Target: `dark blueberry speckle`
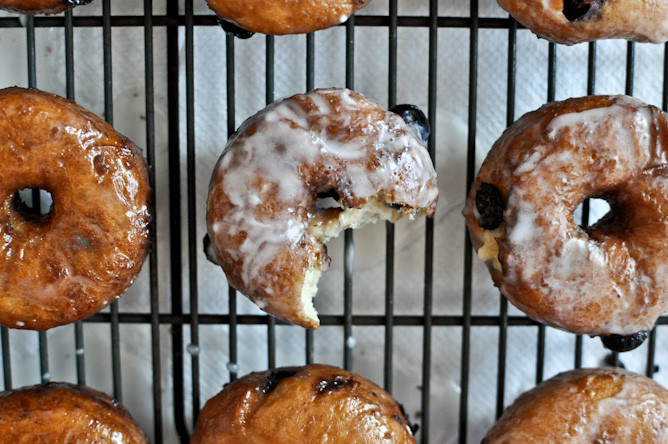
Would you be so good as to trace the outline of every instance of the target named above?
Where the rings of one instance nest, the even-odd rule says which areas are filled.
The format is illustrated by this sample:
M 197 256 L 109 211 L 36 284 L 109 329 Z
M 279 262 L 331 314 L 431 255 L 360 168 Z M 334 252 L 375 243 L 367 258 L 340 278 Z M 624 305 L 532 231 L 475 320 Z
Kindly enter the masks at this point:
M 603 336 L 601 336 L 601 341 L 605 347 L 612 351 L 619 352 L 624 352 L 632 350 L 638 347 L 648 338 L 648 331 L 642 331 L 635 334 L 625 336 L 614 334 Z
M 402 105 L 397 105 L 391 108 L 390 111 L 401 116 L 414 134 L 420 138 L 423 142 L 427 141 L 431 133 L 430 124 L 424 113 L 416 106 L 408 104 L 400 104 Z
M 63 7 L 64 6 L 78 6 L 90 4 L 92 0 L 62 0 Z
M 204 236 L 203 241 L 203 250 L 205 255 L 209 261 L 217 265 L 220 265 L 216 257 L 215 251 L 214 250 L 213 245 L 208 234 Z
M 412 434 L 415 435 L 419 429 L 419 424 L 416 423 L 411 425 L 409 416 L 405 410 L 404 406 L 400 403 L 398 403 L 398 405 L 402 414 L 406 421 L 407 422 Z
M 603 2 L 605 0 L 564 0 L 563 9 L 563 13 L 566 18 L 571 22 L 579 20 L 584 18 L 591 9 L 593 7 Z
M 317 386 L 317 391 L 319 395 L 326 392 L 330 393 L 341 388 L 353 386 L 359 384 L 352 378 L 345 378 L 342 376 L 337 376 L 333 379 L 329 380 L 323 380 L 319 382 Z
M 503 214 L 505 207 L 500 190 L 496 186 L 483 182 L 479 187 L 476 193 L 476 209 L 478 213 L 478 223 L 481 228 L 488 230 L 495 230 L 503 221 Z
M 268 393 L 275 389 L 279 385 L 282 380 L 289 378 L 293 376 L 297 373 L 297 370 L 292 368 L 282 368 L 273 371 L 269 374 L 266 380 L 265 384 L 262 389 L 264 393 Z
M 218 23 L 225 32 L 227 34 L 236 37 L 240 39 L 248 39 L 256 33 L 247 30 L 237 25 L 232 22 L 222 19 L 217 19 Z

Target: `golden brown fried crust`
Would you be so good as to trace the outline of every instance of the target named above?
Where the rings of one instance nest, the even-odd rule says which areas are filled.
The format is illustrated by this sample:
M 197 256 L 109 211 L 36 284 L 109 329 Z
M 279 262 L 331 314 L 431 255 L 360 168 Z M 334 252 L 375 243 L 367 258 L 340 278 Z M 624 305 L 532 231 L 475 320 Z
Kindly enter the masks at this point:
M 488 154 L 472 186 L 464 213 L 473 245 L 479 253 L 493 244 L 498 248 L 496 257 L 484 257 L 496 284 L 504 295 L 532 318 L 572 332 L 594 335 L 620 334 L 627 335 L 649 330 L 668 305 L 668 277 L 665 266 L 668 260 L 668 115 L 659 109 L 628 97 L 594 96 L 551 103 L 522 117 L 507 129 Z M 503 222 L 496 228 L 485 229 L 479 225 L 476 203 L 478 192 L 483 182 L 497 188 L 504 201 Z M 586 198 L 601 198 L 611 203 L 612 211 L 593 226 L 582 228 L 572 214 Z
M 149 444 L 143 432 L 134 422 L 125 408 L 116 401 L 105 394 L 86 387 L 62 383 L 48 383 L 0 393 L 0 436 L 3 442 L 20 444 L 61 443 L 104 443 Z
M 132 143 L 95 115 L 63 98 L 35 90 L 10 88 L 0 92 L 0 186 L 0 324 L 11 327 L 41 330 L 83 319 L 104 308 L 124 292 L 139 272 L 148 250 L 148 202 L 150 190 L 145 162 Z M 53 204 L 50 213 L 42 219 L 30 219 L 17 210 L 14 193 L 25 188 L 41 188 L 51 193 Z
M 219 18 L 232 22 L 245 29 L 255 32 L 278 35 L 307 33 L 333 26 L 343 22 L 353 13 L 366 5 L 371 0 L 326 0 L 322 1 L 302 0 L 247 0 L 243 1 L 233 0 L 207 0 L 209 6 Z
M 414 443 L 410 428 L 399 406 L 389 394 L 375 384 L 355 374 L 332 366 L 315 364 L 303 367 L 287 367 L 261 372 L 252 373 L 232 383 L 216 396 L 208 401 L 200 414 L 191 440 L 192 444 L 217 444 L 264 443 L 281 444 L 326 442 L 331 443 Z
M 438 193 L 434 168 L 427 151 L 400 116 L 388 111 L 357 93 L 343 89 L 319 89 L 276 102 L 247 120 L 231 138 L 212 175 L 207 203 L 208 233 L 216 251 L 216 255 L 231 285 L 268 312 L 288 322 L 311 328 L 318 327 L 318 319 L 303 308 L 303 289 L 312 270 L 323 271 L 329 262 L 323 240 L 310 232 L 310 225 L 334 223 L 342 214 L 342 210 L 324 211 L 315 208 L 319 192 L 323 189 L 335 190 L 344 209 L 357 209 L 377 197 L 383 198 L 383 208 L 401 215 L 434 215 Z
M 583 16 L 575 19 L 569 14 L 564 14 L 564 3 L 569 4 L 563 0 L 498 0 L 499 5 L 508 12 L 519 22 L 540 36 L 557 43 L 572 44 L 602 39 L 618 38 L 642 42 L 662 43 L 668 39 L 668 2 L 654 0 L 570 0 L 573 4 L 581 5 L 586 3 L 592 5 Z
M 72 8 L 73 6 L 64 5 L 62 0 L 0 0 L 0 9 L 2 9 L 14 12 L 33 15 L 40 14 L 55 14 Z
M 668 391 L 649 378 L 619 369 L 604 368 L 600 369 L 580 369 L 558 375 L 522 395 L 508 408 L 483 440 L 483 444 L 509 444 L 535 442 L 548 443 L 623 443 L 656 444 L 668 442 Z

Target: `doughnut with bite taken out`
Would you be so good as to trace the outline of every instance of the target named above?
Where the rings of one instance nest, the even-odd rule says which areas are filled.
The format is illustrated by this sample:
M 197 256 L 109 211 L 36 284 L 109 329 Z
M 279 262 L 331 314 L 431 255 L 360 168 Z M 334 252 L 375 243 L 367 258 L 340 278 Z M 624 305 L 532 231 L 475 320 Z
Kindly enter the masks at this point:
M 207 204 L 208 229 L 214 260 L 222 266 L 229 283 L 267 312 L 288 322 L 315 329 L 319 323 L 312 301 L 319 278 L 329 262 L 324 243 L 346 228 L 354 228 L 378 220 L 396 220 L 402 216 L 434 215 L 438 193 L 434 168 L 423 142 L 397 114 L 387 111 L 361 95 L 346 89 L 320 89 L 274 103 L 246 121 L 230 139 L 213 172 Z M 319 208 L 318 196 L 328 196 L 337 201 L 333 208 Z M 420 122 L 420 118 L 410 118 L 410 122 Z M 401 112 L 412 113 L 404 107 Z

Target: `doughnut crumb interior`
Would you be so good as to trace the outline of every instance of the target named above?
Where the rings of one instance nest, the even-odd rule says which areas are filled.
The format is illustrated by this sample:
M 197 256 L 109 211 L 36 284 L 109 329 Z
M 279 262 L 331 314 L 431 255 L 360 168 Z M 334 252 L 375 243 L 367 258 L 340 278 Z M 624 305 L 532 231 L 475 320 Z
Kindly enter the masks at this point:
M 306 94 L 300 94 L 274 103 L 246 121 L 231 138 L 216 166 L 210 184 L 207 205 L 208 232 L 213 258 L 224 270 L 229 283 L 267 312 L 285 321 L 309 328 L 316 328 L 319 323 L 312 299 L 317 291 L 317 282 L 329 263 L 324 242 L 346 229 L 381 220 L 395 221 L 402 216 L 434 215 L 438 194 L 435 171 L 427 150 L 415 131 L 397 114 L 386 110 L 361 95 L 346 89 L 319 89 Z

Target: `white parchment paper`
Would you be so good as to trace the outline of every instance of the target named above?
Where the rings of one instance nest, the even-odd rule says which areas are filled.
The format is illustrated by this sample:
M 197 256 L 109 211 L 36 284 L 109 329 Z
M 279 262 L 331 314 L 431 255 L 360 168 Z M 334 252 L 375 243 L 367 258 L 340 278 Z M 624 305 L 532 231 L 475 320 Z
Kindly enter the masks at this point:
M 442 28 L 438 30 L 437 65 L 436 165 L 441 195 L 435 221 L 433 315 L 462 315 L 465 235 L 462 214 L 466 184 L 466 155 L 470 128 L 474 128 L 477 166 L 506 126 L 508 58 L 508 30 L 481 27 L 478 37 L 475 122 L 469 121 L 470 35 L 468 28 Z M 194 32 L 197 243 L 205 235 L 205 202 L 211 170 L 227 139 L 225 34 L 217 27 L 197 27 Z M 146 146 L 144 28 L 114 27 L 112 33 L 113 125 L 142 148 Z M 170 229 L 179 229 L 169 218 L 169 178 L 167 164 L 167 129 L 166 29 L 154 28 L 155 125 L 158 279 L 161 313 L 171 311 Z M 450 443 L 458 440 L 462 328 L 437 326 L 432 329 L 430 427 L 431 443 Z M 199 353 L 202 404 L 228 382 L 230 367 L 242 374 L 267 368 L 267 334 L 265 326 L 239 326 L 238 334 L 239 359 L 230 363 L 227 326 L 201 325 Z M 50 379 L 76 381 L 74 355 L 85 353 L 87 385 L 112 393 L 110 325 L 86 323 L 84 351 L 75 349 L 72 325 L 48 331 Z M 471 330 L 468 423 L 468 442 L 478 442 L 494 421 L 497 387 L 498 327 L 475 327 Z M 153 428 L 151 341 L 149 325 L 121 324 L 122 401 L 151 437 Z M 207 261 L 198 247 L 198 276 L 188 276 L 186 205 L 185 38 L 180 30 L 181 181 L 184 305 L 187 312 L 190 280 L 196 278 L 200 313 L 227 314 L 227 287 L 222 270 Z M 425 230 L 424 220 L 398 222 L 395 243 L 395 314 L 423 314 Z M 381 225 L 362 229 L 354 235 L 353 314 L 384 314 L 385 227 Z M 425 27 L 401 27 L 398 32 L 397 98 L 400 103 L 412 103 L 428 109 L 429 35 Z M 355 28 L 354 89 L 386 106 L 388 99 L 388 30 L 383 27 Z M 515 117 L 541 106 L 547 99 L 548 43 L 523 30 L 517 31 Z M 246 41 L 235 40 L 235 127 L 265 105 L 265 36 L 257 35 Z M 393 393 L 413 418 L 421 418 L 422 327 L 394 327 Z M 104 96 L 102 28 L 76 28 L 74 34 L 76 101 L 104 117 Z M 505 387 L 505 405 L 536 382 L 537 327 L 515 326 L 508 329 Z M 306 36 L 275 37 L 275 99 L 304 91 L 306 87 Z M 37 28 L 36 35 L 37 87 L 65 96 L 65 54 L 63 29 Z M 336 27 L 315 34 L 315 87 L 345 86 L 345 27 Z M 660 107 L 663 77 L 663 45 L 635 45 L 633 95 Z M 588 44 L 556 48 L 556 99 L 586 95 Z M 616 94 L 625 93 L 627 42 L 606 40 L 596 45 L 596 93 Z M 353 332 L 353 371 L 383 384 L 384 327 L 354 327 Z M 26 29 L 0 29 L 0 86 L 27 85 Z M 321 281 L 316 307 L 323 314 L 343 314 L 343 239 L 336 239 L 328 246 L 333 263 Z M 36 332 L 10 332 L 14 386 L 34 384 L 40 380 Z M 575 336 L 548 327 L 546 335 L 544 378 L 574 367 Z M 173 424 L 171 343 L 168 325 L 162 326 L 160 339 L 165 443 L 178 441 Z M 472 315 L 499 316 L 500 298 L 482 264 L 474 257 Z M 277 329 L 276 365 L 296 365 L 305 363 L 303 328 L 280 325 Z M 343 328 L 324 326 L 315 333 L 315 361 L 343 365 Z M 148 265 L 120 303 L 120 311 L 149 312 Z M 657 380 L 668 385 L 667 341 L 659 327 L 656 354 Z M 597 339 L 584 338 L 584 366 L 599 366 L 607 354 Z M 468 17 L 470 6 L 467 0 L 440 0 L 439 16 Z M 645 372 L 647 344 L 621 357 L 628 369 Z M 399 15 L 428 16 L 428 0 L 401 0 Z M 135 0 L 114 0 L 112 14 L 143 14 L 142 3 Z M 479 0 L 481 17 L 507 17 L 493 0 Z M 388 1 L 376 0 L 358 14 L 387 15 Z M 101 1 L 75 10 L 75 15 L 101 15 Z M 239 296 L 238 313 L 261 314 L 253 304 Z M 186 416 L 190 419 L 190 365 L 186 358 Z M 195 14 L 211 14 L 203 1 L 195 0 Z M 165 1 L 155 1 L 154 15 L 165 14 Z M 190 341 L 186 327 L 184 350 Z M 522 315 L 511 306 L 510 315 Z

